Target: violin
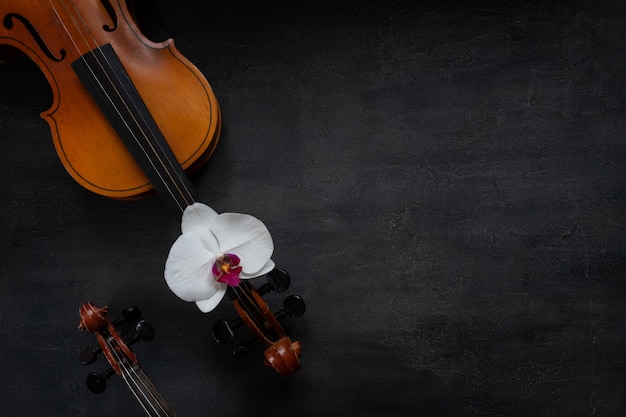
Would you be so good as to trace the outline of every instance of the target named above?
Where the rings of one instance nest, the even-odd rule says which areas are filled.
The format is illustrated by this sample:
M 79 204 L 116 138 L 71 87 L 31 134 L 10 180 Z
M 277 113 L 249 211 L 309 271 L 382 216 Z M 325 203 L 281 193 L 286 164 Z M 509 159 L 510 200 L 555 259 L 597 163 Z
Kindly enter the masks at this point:
M 36 63 L 45 76 L 52 90 L 53 102 L 49 109 L 40 114 L 49 125 L 56 151 L 64 167 L 74 180 L 90 191 L 113 199 L 133 200 L 156 193 L 173 196 L 167 202 L 176 203 L 175 210 L 187 204 L 182 186 L 189 182 L 186 175 L 196 171 L 209 159 L 217 144 L 221 128 L 220 108 L 211 87 L 199 70 L 177 50 L 172 39 L 157 43 L 148 40 L 141 32 L 125 0 L 1 0 L 0 5 L 0 46 L 7 45 L 24 53 Z
M 47 78 L 53 93 L 53 105 L 40 115 L 50 126 L 56 151 L 67 172 L 83 187 L 102 196 L 123 200 L 131 200 L 158 194 L 169 208 L 180 215 L 197 200 L 189 176 L 209 159 L 217 144 L 221 128 L 220 108 L 212 89 L 200 71 L 175 48 L 173 40 L 155 43 L 143 36 L 124 0 L 3 0 L 0 4 L 0 45 L 9 45 L 23 52 L 37 64 Z M 300 368 L 301 345 L 290 340 L 262 297 L 263 291 L 258 291 L 251 285 L 245 284 L 227 291 L 241 319 L 266 347 L 265 364 L 288 376 Z M 304 313 L 304 301 L 297 295 L 285 300 L 282 316 L 298 317 Z M 268 278 L 275 289 L 285 290 L 289 280 L 284 270 L 277 270 Z M 234 327 L 222 321 L 215 328 L 214 337 L 220 344 L 230 341 L 224 334 L 234 333 Z M 239 357 L 252 346 L 248 344 L 233 355 Z
M 138 321 L 135 326 L 136 332 L 130 339 L 124 341 L 115 327 L 125 323 L 136 322 L 140 317 L 140 312 L 136 307 L 132 306 L 124 310 L 121 316 L 112 323 L 107 318 L 108 307 L 98 307 L 90 303 L 85 303 L 79 308 L 80 319 L 79 330 L 86 330 L 96 335 L 99 346 L 95 349 L 85 348 L 78 358 L 84 366 L 94 362 L 98 353 L 103 353 L 110 365 L 109 369 L 102 373 L 91 372 L 87 378 L 88 388 L 95 393 L 102 393 L 106 388 L 106 380 L 114 374 L 120 375 L 147 415 L 151 417 L 163 416 L 174 417 L 178 415 L 171 407 L 142 370 L 134 353 L 128 347 L 138 340 L 151 340 L 154 336 L 154 330 L 151 324 L 143 320 Z

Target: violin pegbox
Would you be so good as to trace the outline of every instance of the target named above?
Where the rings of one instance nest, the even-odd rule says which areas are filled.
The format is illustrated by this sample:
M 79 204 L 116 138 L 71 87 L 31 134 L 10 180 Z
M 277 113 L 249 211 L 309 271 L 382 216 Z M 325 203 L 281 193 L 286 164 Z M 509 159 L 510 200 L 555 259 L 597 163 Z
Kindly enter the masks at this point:
M 266 275 L 266 282 L 257 289 L 248 282 L 243 280 L 237 287 L 228 287 L 227 293 L 240 317 L 230 320 L 221 319 L 214 323 L 212 331 L 213 337 L 218 343 L 230 343 L 235 337 L 235 331 L 244 323 L 257 337 L 239 346 L 232 351 L 233 358 L 240 358 L 251 352 L 254 347 L 260 343 L 265 346 L 265 365 L 274 369 L 282 375 L 287 376 L 300 369 L 301 344 L 297 341 L 293 341 L 288 337 L 279 320 L 286 317 L 294 319 L 302 316 L 306 309 L 305 301 L 298 295 L 290 295 L 283 300 L 283 308 L 274 315 L 262 296 L 270 292 L 282 293 L 290 287 L 291 277 L 285 269 L 276 268 Z
M 87 386 L 93 393 L 102 393 L 106 388 L 106 381 L 114 374 L 121 374 L 123 366 L 133 366 L 138 364 L 138 360 L 132 351 L 128 347 L 140 340 L 153 340 L 155 333 L 153 326 L 148 322 L 141 319 L 141 311 L 135 306 L 130 306 L 123 310 L 118 318 L 111 323 L 107 317 L 108 307 L 98 307 L 90 303 L 85 303 L 79 308 L 80 318 L 79 330 L 86 330 L 96 335 L 98 347 L 85 347 L 79 356 L 79 360 L 82 365 L 88 365 L 94 363 L 97 359 L 98 354 L 103 353 L 111 366 L 102 373 L 92 372 L 87 376 Z M 117 327 L 133 325 L 133 334 L 125 340 L 122 339 L 121 334 Z

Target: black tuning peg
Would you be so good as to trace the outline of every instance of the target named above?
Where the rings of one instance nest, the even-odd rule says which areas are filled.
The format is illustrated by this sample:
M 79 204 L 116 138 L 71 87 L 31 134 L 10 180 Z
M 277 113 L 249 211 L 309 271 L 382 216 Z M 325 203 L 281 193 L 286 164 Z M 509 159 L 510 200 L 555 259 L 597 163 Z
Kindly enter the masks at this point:
M 141 320 L 136 324 L 135 329 L 135 333 L 125 342 L 127 346 L 129 346 L 136 342 L 140 340 L 149 341 L 153 339 L 155 335 L 155 330 L 151 323 L 144 320 Z
M 87 376 L 86 381 L 88 387 L 90 391 L 94 393 L 99 394 L 105 391 L 107 385 L 107 381 L 115 372 L 113 368 L 109 368 L 106 372 L 100 373 L 92 372 Z
M 131 305 L 123 310 L 118 318 L 113 321 L 113 326 L 116 327 L 123 323 L 128 323 L 137 320 L 141 317 L 141 312 L 139 308 L 134 305 Z
M 81 352 L 79 356 L 79 360 L 82 365 L 87 365 L 92 363 L 96 360 L 97 356 L 97 354 L 101 353 L 101 349 L 99 346 L 95 348 L 87 347 Z
M 272 291 L 280 293 L 286 290 L 290 285 L 291 280 L 290 276 L 286 270 L 280 268 L 276 268 L 267 274 L 267 282 L 258 288 L 257 292 L 262 295 Z
M 300 296 L 296 295 L 289 295 L 283 302 L 283 308 L 275 314 L 275 318 L 279 319 L 286 316 L 287 317 L 294 319 L 301 317 L 304 313 L 306 309 L 306 305 L 304 301 Z
M 254 339 L 250 340 L 250 341 L 239 346 L 232 351 L 232 355 L 234 359 L 239 359 L 252 352 L 253 348 L 259 344 L 260 343 L 259 339 Z
M 212 330 L 212 335 L 214 339 L 219 343 L 224 344 L 228 343 L 232 341 L 235 335 L 235 330 L 243 324 L 243 320 L 238 317 L 230 321 L 223 319 L 218 321 L 214 323 Z

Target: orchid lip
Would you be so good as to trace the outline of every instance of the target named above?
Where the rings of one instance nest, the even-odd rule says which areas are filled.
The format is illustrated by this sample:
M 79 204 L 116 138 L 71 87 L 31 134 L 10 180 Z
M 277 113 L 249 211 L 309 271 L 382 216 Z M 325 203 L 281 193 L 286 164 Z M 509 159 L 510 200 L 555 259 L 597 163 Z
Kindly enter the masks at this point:
M 240 265 L 240 259 L 237 255 L 229 253 L 225 254 L 219 253 L 212 267 L 212 273 L 218 282 L 221 282 L 227 284 L 232 287 L 236 287 L 240 284 L 241 280 L 240 276 L 242 269 Z

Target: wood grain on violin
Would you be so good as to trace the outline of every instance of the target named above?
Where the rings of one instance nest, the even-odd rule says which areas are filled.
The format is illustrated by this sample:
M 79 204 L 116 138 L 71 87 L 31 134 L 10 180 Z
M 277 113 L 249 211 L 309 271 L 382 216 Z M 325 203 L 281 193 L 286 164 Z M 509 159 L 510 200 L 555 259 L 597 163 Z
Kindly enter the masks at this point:
M 0 44 L 14 47 L 26 54 L 39 66 L 52 88 L 53 104 L 40 115 L 50 126 L 56 150 L 65 168 L 78 183 L 93 192 L 116 199 L 135 199 L 152 193 L 155 187 L 160 194 L 169 192 L 186 175 L 176 174 L 180 178 L 166 179 L 150 176 L 169 175 L 170 167 L 159 171 L 158 166 L 180 165 L 188 173 L 192 173 L 210 157 L 218 141 L 221 125 L 220 109 L 212 89 L 200 71 L 175 48 L 173 40 L 155 43 L 143 36 L 124 0 L 3 0 L 0 6 Z

